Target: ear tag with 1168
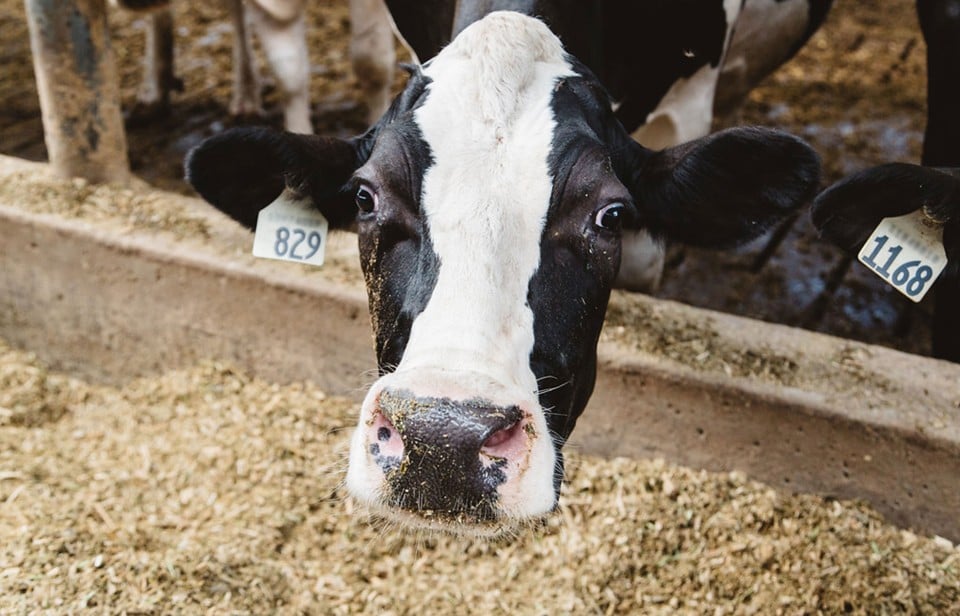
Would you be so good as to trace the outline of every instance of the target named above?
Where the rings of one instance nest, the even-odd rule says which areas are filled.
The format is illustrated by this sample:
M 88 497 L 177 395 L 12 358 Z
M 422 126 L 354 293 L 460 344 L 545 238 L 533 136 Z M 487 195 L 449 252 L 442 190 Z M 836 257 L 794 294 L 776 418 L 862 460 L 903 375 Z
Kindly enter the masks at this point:
M 948 263 L 943 243 L 943 227 L 932 222 L 923 213 L 922 209 L 903 216 L 884 218 L 869 237 L 859 252 L 858 260 L 896 289 L 913 301 L 919 302 Z

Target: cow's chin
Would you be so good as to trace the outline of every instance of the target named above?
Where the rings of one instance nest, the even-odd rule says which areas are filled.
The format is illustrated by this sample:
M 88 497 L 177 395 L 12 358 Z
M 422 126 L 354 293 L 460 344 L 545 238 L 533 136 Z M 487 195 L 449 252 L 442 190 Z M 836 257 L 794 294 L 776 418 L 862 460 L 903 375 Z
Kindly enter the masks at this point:
M 474 519 L 464 515 L 455 516 L 427 511 L 409 511 L 380 504 L 367 503 L 361 506 L 359 513 L 368 515 L 373 521 L 382 523 L 386 528 L 395 527 L 419 533 L 456 536 L 477 539 L 500 541 L 508 541 L 528 532 L 535 530 L 544 526 L 551 512 L 537 516 L 525 518 L 512 518 L 506 517 L 491 519 Z
M 501 510 L 496 510 L 492 516 L 474 516 L 464 512 L 451 513 L 442 511 L 405 509 L 387 504 L 388 499 L 380 498 L 369 499 L 349 488 L 348 479 L 348 490 L 361 515 L 365 514 L 390 526 L 395 526 L 408 530 L 490 539 L 510 539 L 542 526 L 556 509 L 555 500 L 541 512 L 519 516 L 515 516 Z
M 491 505 L 483 515 L 473 515 L 466 511 L 451 512 L 425 509 L 409 509 L 394 505 L 384 475 L 377 469 L 366 468 L 367 472 L 357 471 L 367 460 L 361 460 L 357 465 L 353 459 L 356 448 L 352 448 L 350 466 L 347 473 L 346 488 L 359 514 L 366 514 L 387 524 L 410 530 L 491 539 L 508 539 L 542 526 L 544 522 L 556 509 L 557 502 L 553 489 L 552 476 L 545 487 L 532 491 L 540 496 L 535 500 L 523 499 L 523 513 L 507 509 L 498 503 Z

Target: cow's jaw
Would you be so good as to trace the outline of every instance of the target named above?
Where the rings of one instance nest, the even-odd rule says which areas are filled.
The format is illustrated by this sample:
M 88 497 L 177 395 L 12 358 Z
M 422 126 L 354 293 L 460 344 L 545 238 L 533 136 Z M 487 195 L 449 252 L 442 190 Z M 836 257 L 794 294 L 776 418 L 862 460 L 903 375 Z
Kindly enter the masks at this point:
M 554 186 L 548 163 L 555 125 L 551 103 L 557 80 L 573 74 L 558 39 L 539 21 L 513 13 L 494 14 L 468 28 L 423 70 L 430 83 L 427 99 L 414 115 L 434 162 L 423 176 L 421 210 L 439 265 L 435 286 L 423 311 L 415 319 L 398 369 L 380 379 L 367 394 L 352 444 L 347 484 L 352 496 L 376 509 L 407 511 L 400 519 L 461 531 L 506 528 L 541 516 L 556 507 L 555 474 L 558 457 L 537 395 L 538 383 L 529 362 L 534 345 L 534 316 L 527 302 L 530 282 L 539 265 L 541 237 Z M 520 419 L 483 439 L 478 469 L 494 478 L 466 487 L 463 500 L 434 497 L 426 486 L 420 494 L 397 494 L 397 490 L 416 491 L 403 477 L 411 452 L 398 436 L 401 430 L 395 409 L 397 396 L 406 396 L 414 407 L 427 400 L 444 400 L 464 408 L 517 409 Z

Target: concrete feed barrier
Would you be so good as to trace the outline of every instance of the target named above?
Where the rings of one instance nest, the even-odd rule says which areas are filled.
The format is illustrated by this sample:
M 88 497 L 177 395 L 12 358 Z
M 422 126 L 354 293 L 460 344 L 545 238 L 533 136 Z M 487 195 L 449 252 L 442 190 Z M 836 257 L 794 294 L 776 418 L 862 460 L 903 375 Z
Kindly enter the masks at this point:
M 92 379 L 115 383 L 208 358 L 226 359 L 257 375 L 280 382 L 311 379 L 330 392 L 360 399 L 376 373 L 367 308 L 351 235 L 332 238 L 327 265 L 320 269 L 256 260 L 249 256 L 251 236 L 194 199 L 138 188 L 94 187 L 51 179 L 47 166 L 0 157 L 0 337 L 31 351 L 54 368 Z M 639 296 L 615 293 L 599 349 L 599 374 L 594 395 L 569 446 L 591 454 L 655 457 L 710 470 L 739 470 L 779 488 L 869 501 L 895 523 L 960 541 L 960 366 L 882 348 Z

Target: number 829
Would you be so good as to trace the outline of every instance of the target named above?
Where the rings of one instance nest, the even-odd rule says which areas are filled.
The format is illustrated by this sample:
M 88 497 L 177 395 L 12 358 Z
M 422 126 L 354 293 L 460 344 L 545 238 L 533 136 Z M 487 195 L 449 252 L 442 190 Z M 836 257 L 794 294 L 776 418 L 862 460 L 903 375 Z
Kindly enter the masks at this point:
M 274 251 L 277 256 L 297 260 L 307 260 L 314 256 L 320 248 L 322 243 L 321 235 L 315 231 L 308 232 L 299 228 L 290 229 L 286 227 L 279 227 L 276 232 Z M 304 254 L 299 254 L 298 251 L 304 243 L 309 251 Z

